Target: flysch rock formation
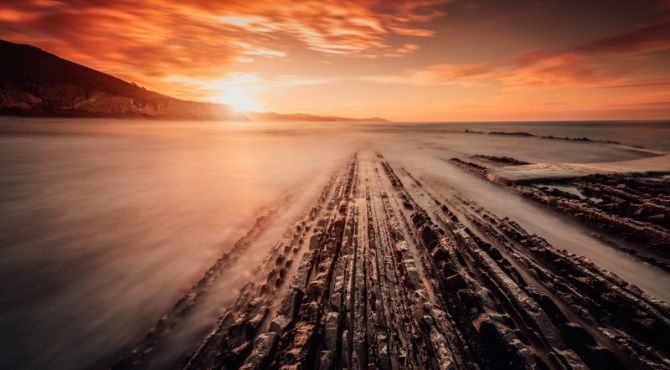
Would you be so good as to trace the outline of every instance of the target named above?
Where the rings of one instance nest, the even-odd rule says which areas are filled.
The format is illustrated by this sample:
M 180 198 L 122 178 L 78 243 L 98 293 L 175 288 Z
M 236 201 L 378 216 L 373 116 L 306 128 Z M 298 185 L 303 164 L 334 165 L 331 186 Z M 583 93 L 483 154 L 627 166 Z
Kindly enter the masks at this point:
M 602 174 L 597 171 L 586 171 L 579 176 L 526 178 L 522 181 L 500 181 L 498 176 L 500 168 L 493 168 L 458 158 L 451 158 L 450 162 L 470 172 L 492 181 L 506 186 L 527 198 L 531 199 L 578 220 L 578 221 L 604 233 L 615 234 L 617 238 L 629 241 L 639 248 L 615 245 L 628 253 L 633 254 L 649 263 L 670 271 L 670 179 L 664 169 L 667 164 L 653 167 L 654 171 L 636 172 L 613 171 Z M 617 162 L 609 166 L 617 169 Z M 652 157 L 641 161 L 655 159 L 660 157 Z M 522 165 L 515 167 L 523 168 L 528 166 Z M 502 167 L 503 170 L 513 167 Z
M 388 161 L 381 153 L 365 152 L 357 153 L 348 164 L 335 173 L 317 201 L 272 249 L 254 275 L 200 343 L 173 367 L 185 369 L 497 369 L 667 369 L 670 365 L 670 306 L 650 296 L 584 258 L 557 249 L 540 236 L 530 233 L 515 221 L 498 216 L 453 190 L 440 190 L 439 195 L 408 171 Z M 120 369 L 144 368 L 154 342 L 164 334 L 161 329 L 182 311 L 176 310 L 149 334 L 114 367 Z M 222 265 L 245 249 L 243 241 L 218 264 Z M 252 244 L 255 233 L 253 228 L 244 241 Z M 207 280 L 194 286 L 195 296 Z M 263 228 L 263 220 L 254 227 Z M 208 275 L 220 268 L 215 265 Z
M 624 161 L 614 162 L 588 163 L 540 163 L 521 165 L 504 166 L 490 170 L 489 174 L 489 178 L 494 181 L 504 183 L 527 183 L 535 181 L 550 180 L 562 180 L 571 179 L 594 174 L 648 173 L 670 173 L 670 154 L 665 153 L 661 154 L 657 153 L 650 157 Z

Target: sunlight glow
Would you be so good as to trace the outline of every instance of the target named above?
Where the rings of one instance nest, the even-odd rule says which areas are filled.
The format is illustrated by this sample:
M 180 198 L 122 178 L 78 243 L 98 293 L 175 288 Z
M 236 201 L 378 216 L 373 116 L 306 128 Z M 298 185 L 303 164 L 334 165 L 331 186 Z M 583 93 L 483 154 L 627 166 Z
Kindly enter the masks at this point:
M 250 112 L 257 112 L 266 111 L 267 109 L 258 98 L 258 94 L 269 89 L 269 83 L 259 76 L 253 73 L 235 73 L 224 78 L 210 79 L 197 79 L 176 75 L 166 77 L 164 81 L 171 84 L 181 84 L 191 86 L 191 94 L 197 91 L 197 98 L 208 102 L 224 104 L 239 113 Z
M 240 87 L 232 87 L 226 91 L 212 97 L 216 101 L 229 106 L 237 112 L 255 112 L 263 110 L 263 106 L 255 100 L 249 92 Z
M 249 73 L 241 73 L 230 76 L 226 79 L 222 79 L 206 81 L 201 81 L 202 86 L 210 92 L 207 100 L 227 105 L 239 113 L 264 111 L 265 107 L 256 99 L 255 94 L 263 90 L 263 80 L 255 74 Z

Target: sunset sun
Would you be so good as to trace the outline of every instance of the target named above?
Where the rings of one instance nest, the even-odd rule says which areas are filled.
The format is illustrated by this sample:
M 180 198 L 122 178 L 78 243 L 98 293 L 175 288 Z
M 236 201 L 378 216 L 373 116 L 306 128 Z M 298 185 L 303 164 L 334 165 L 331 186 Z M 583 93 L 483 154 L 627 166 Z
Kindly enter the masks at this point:
M 238 113 L 249 112 L 257 112 L 263 110 L 263 106 L 253 97 L 251 93 L 241 88 L 237 87 L 236 88 L 228 90 L 214 97 L 214 101 L 227 105 Z
M 255 74 L 249 73 L 236 73 L 221 79 L 205 80 L 199 82 L 203 89 L 209 93 L 208 100 L 225 105 L 232 109 L 237 113 L 252 112 L 257 112 L 266 110 L 264 105 L 258 100 L 256 94 L 263 90 L 264 83 L 262 79 Z

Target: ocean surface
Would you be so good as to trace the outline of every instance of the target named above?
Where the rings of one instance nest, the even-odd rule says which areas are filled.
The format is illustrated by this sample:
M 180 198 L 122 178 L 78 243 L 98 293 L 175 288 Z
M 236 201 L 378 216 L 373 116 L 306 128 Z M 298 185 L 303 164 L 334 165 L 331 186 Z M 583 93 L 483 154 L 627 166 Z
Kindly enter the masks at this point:
M 463 130 L 467 129 L 488 132 L 492 131 L 511 132 L 525 132 L 541 136 L 547 136 L 551 135 L 561 137 L 580 138 L 585 137 L 595 140 L 610 140 L 633 146 L 639 146 L 654 149 L 670 151 L 670 121 L 630 121 L 626 122 L 618 121 L 587 121 L 585 122 L 520 122 L 444 123 L 435 123 L 441 126 L 456 130 Z
M 270 209 L 279 209 L 278 222 L 220 282 L 200 314 L 178 338 L 176 351 L 190 348 L 192 340 L 205 333 L 268 250 L 290 224 L 314 201 L 334 170 L 360 149 L 377 149 L 393 160 L 417 169 L 425 178 L 452 186 L 501 215 L 512 217 L 530 230 L 542 234 L 555 245 L 586 256 L 658 297 L 670 301 L 670 276 L 622 253 L 593 238 L 589 230 L 450 166 L 442 160 L 456 153 L 506 155 L 533 162 L 603 162 L 642 158 L 649 153 L 605 144 L 466 134 L 462 130 L 521 132 L 543 135 L 617 141 L 627 145 L 670 151 L 670 122 L 425 123 L 421 124 L 391 123 L 370 124 L 339 122 L 320 123 L 184 122 L 135 121 L 102 119 L 32 119 L 0 118 L 0 349 L 0 369 L 109 368 L 125 352 L 199 279 L 209 266 L 254 224 L 255 220 Z M 164 361 L 153 365 L 158 369 L 176 359 L 166 355 Z

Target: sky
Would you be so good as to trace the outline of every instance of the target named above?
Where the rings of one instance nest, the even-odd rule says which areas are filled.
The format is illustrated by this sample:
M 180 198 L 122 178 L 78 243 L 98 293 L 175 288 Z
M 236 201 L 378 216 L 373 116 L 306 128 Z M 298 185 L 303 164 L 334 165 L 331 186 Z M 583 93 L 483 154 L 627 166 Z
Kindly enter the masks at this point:
M 135 1 L 125 0 L 3 0 L 0 4 L 0 38 L 14 42 L 31 44 L 60 56 L 171 96 L 184 99 L 225 103 L 241 111 L 266 111 L 359 117 L 380 117 L 400 121 L 577 120 L 608 119 L 670 119 L 670 0 L 619 0 L 615 1 L 537 0 L 482 1 L 472 0 L 394 0 L 321 0 L 291 1 L 269 0 L 183 1 L 154 0 Z

